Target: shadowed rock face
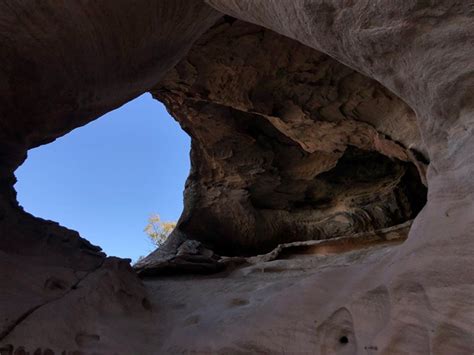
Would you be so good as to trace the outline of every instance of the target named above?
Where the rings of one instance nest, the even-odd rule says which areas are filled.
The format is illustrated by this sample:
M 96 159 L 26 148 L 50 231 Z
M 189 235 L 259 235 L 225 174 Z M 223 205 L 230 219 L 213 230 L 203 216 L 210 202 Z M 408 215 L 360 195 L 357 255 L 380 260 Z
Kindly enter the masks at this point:
M 423 165 L 407 147 L 423 150 L 414 114 L 406 104 L 379 84 L 319 52 L 269 30 L 227 17 L 217 24 L 198 40 L 187 55 L 152 92 L 157 99 L 161 100 L 192 138 L 192 170 L 185 189 L 185 210 L 178 227 L 189 238 L 206 242 L 223 254 L 234 254 L 267 251 L 280 243 L 302 240 L 331 238 L 392 226 L 414 218 L 424 204 L 425 190 L 416 171 L 416 166 L 420 167 L 421 179 L 425 179 Z
M 126 261 L 106 258 L 99 247 L 93 246 L 76 232 L 62 227 L 57 223 L 36 218 L 25 212 L 18 204 L 13 186 L 16 180 L 12 172 L 25 160 L 28 149 L 47 143 L 123 104 L 146 91 L 158 82 L 164 73 L 178 62 L 196 39 L 220 18 L 221 14 L 198 0 L 153 0 L 98 2 L 41 1 L 37 2 L 11 0 L 0 2 L 0 286 L 0 353 L 4 353 L 3 345 L 8 343 L 6 339 L 18 325 L 28 321 L 32 314 L 56 304 L 84 284 L 99 279 L 99 275 L 110 274 L 111 285 L 103 287 L 111 304 L 135 308 L 126 297 L 121 297 L 124 283 L 128 283 L 130 299 L 140 300 L 145 297 L 143 288 Z M 46 347 L 61 348 L 63 343 L 50 341 L 48 337 L 37 332 L 15 344 L 20 347 L 29 337 Z M 80 324 L 80 314 L 86 314 L 81 305 L 70 322 Z M 63 337 L 66 342 L 74 339 L 75 333 Z
M 219 13 L 200 1 L 184 0 L 92 2 L 30 2 L 11 0 L 0 3 L 0 285 L 0 353 L 82 353 L 127 354 L 196 353 L 225 354 L 261 353 L 372 354 L 473 354 L 474 247 L 474 98 L 474 10 L 472 2 L 451 0 L 427 1 L 207 0 Z M 193 167 L 186 189 L 186 210 L 168 244 L 144 262 L 144 274 L 171 267 L 176 271 L 226 271 L 216 275 L 138 279 L 126 261 L 105 257 L 97 247 L 55 223 L 34 218 L 22 211 L 15 199 L 13 170 L 24 160 L 27 149 L 48 142 L 149 90 L 164 103 L 193 139 L 192 155 Z M 268 249 L 276 243 L 297 239 L 304 241 L 282 244 L 264 256 L 219 258 L 210 247 L 233 255 Z M 410 221 L 422 206 L 425 182 L 429 189 L 427 203 L 412 223 L 408 239 L 403 243 Z M 222 14 L 233 16 L 215 24 Z

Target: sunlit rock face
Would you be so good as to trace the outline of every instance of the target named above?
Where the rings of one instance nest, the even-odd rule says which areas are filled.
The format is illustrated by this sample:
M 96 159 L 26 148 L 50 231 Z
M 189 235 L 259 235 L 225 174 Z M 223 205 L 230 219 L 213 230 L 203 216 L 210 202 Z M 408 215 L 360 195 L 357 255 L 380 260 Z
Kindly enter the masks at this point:
M 206 242 L 221 253 L 233 254 L 265 251 L 281 243 L 300 240 L 325 239 L 389 227 L 414 218 L 425 202 L 423 147 L 413 111 L 400 99 L 376 82 L 320 52 L 261 27 L 226 17 L 213 27 L 195 43 L 188 54 L 151 93 L 163 102 L 192 138 L 192 170 L 185 189 L 185 210 L 178 227 L 189 238 Z

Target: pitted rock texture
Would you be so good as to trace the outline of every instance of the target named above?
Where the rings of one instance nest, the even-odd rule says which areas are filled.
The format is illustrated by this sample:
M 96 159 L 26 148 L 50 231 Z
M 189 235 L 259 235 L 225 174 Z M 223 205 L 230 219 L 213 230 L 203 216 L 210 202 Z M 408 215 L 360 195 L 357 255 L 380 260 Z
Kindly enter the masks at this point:
M 0 3 L 0 123 L 0 221 L 1 241 L 0 346 L 1 352 L 139 354 L 183 353 L 222 354 L 264 353 L 357 354 L 472 354 L 474 350 L 474 238 L 474 3 L 463 0 L 406 1 L 374 0 L 206 0 L 217 12 L 196 0 L 135 1 L 93 2 L 30 2 L 11 0 Z M 207 148 L 218 142 L 221 134 L 244 149 L 264 144 L 263 164 L 277 155 L 292 174 L 313 174 L 312 161 L 301 167 L 303 158 L 324 151 L 329 157 L 319 175 L 331 173 L 344 158 L 375 156 L 388 163 L 390 180 L 403 170 L 423 171 L 423 163 L 429 160 L 426 178 L 428 202 L 416 217 L 404 244 L 376 245 L 329 255 L 288 255 L 281 259 L 261 261 L 211 276 L 189 275 L 146 279 L 142 284 L 124 260 L 105 259 L 98 249 L 58 225 L 31 217 L 18 207 L 13 188 L 13 170 L 24 160 L 27 149 L 47 143 L 150 89 L 164 101 L 194 139 L 193 154 L 209 154 L 200 146 L 203 139 Z M 184 57 L 189 47 L 224 14 L 261 26 L 293 39 L 294 48 L 304 45 L 327 66 L 338 69 L 328 73 L 327 89 L 350 86 L 347 92 L 308 89 L 317 72 L 301 76 L 304 85 L 297 96 L 324 93 L 309 109 L 269 78 L 261 79 L 273 64 L 286 67 L 292 62 L 273 54 L 261 68 L 246 64 L 240 78 L 230 71 L 228 77 L 241 80 L 232 85 L 219 69 L 200 74 L 217 56 L 226 70 L 234 68 L 223 49 L 233 47 L 222 34 L 220 46 L 198 42 L 213 53 L 180 73 L 170 72 L 163 82 L 163 75 Z M 197 211 L 187 207 L 175 236 L 163 251 L 171 260 L 178 255 L 188 263 L 190 254 L 211 265 L 217 256 L 182 232 Z M 195 160 L 209 165 L 192 166 L 195 175 L 200 166 L 211 172 L 210 181 L 227 173 L 220 160 L 232 159 L 229 150 L 223 149 Z M 234 189 L 244 176 L 263 174 L 245 170 L 257 164 L 249 157 L 248 164 L 231 170 L 232 188 L 227 193 L 230 211 L 248 190 Z M 188 186 L 186 207 L 217 198 L 221 186 Z M 242 43 L 240 57 L 250 48 L 245 64 L 273 52 L 251 33 L 244 33 L 238 41 L 257 41 L 257 47 Z M 281 71 L 281 83 L 296 91 L 294 72 Z M 225 221 L 217 220 L 232 225 L 247 212 L 238 207 Z M 215 28 L 226 31 L 238 23 L 229 18 Z M 321 136 L 313 121 L 332 131 L 330 137 Z M 179 117 L 178 107 L 196 114 Z M 281 201 L 281 194 L 269 194 L 272 203 Z M 242 226 L 255 226 L 255 220 L 241 220 Z M 254 92 L 259 81 L 270 85 Z M 334 243 L 336 239 L 303 243 Z M 253 191 L 265 192 L 265 182 Z M 219 89 L 214 73 L 224 83 Z M 205 191 L 208 196 L 200 196 L 191 191 Z M 202 181 L 191 175 L 190 183 Z M 272 140 L 257 140 L 259 134 Z M 246 235 L 247 229 L 231 236 Z M 252 241 L 238 238 L 239 244 Z M 214 225 L 208 224 L 211 237 Z
M 413 111 L 402 101 L 375 81 L 362 75 L 321 53 L 264 28 L 226 17 L 200 38 L 187 55 L 152 92 L 168 109 L 192 138 L 192 170 L 185 189 L 185 211 L 177 227 L 189 238 L 203 241 L 222 254 L 234 254 L 267 251 L 279 244 L 298 240 L 325 239 L 388 227 L 414 218 L 425 202 L 424 174 L 423 147 Z

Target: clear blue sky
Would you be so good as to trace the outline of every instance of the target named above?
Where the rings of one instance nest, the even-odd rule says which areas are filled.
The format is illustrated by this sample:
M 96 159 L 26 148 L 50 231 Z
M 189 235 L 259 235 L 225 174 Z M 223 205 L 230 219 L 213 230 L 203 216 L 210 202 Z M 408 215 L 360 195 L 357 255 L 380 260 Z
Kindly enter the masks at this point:
M 165 220 L 177 220 L 181 214 L 184 184 L 190 168 L 189 158 L 190 140 L 187 135 L 171 117 L 161 103 L 153 99 L 150 94 L 145 94 L 119 108 L 49 144 L 29 151 L 27 160 L 15 173 L 18 181 L 15 186 L 20 204 L 33 215 L 58 222 L 62 225 L 75 230 L 95 245 L 99 245 L 110 256 L 128 257 L 134 260 L 152 251 L 153 247 L 143 230 L 151 213 L 156 212 Z

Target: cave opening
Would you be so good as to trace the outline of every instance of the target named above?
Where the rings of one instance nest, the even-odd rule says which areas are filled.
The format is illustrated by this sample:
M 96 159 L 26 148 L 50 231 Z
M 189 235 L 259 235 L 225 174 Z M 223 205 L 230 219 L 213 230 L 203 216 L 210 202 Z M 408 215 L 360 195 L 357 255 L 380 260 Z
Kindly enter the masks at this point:
M 269 251 L 282 243 L 328 239 L 376 231 L 411 221 L 426 203 L 426 188 L 424 184 L 425 151 L 416 123 L 416 115 L 406 103 L 378 83 L 326 55 L 263 28 L 240 21 L 225 21 L 218 23 L 194 45 L 186 56 L 149 91 L 162 103 L 192 139 L 191 166 L 188 160 L 180 179 L 159 183 L 149 177 L 154 168 L 160 177 L 172 170 L 167 166 L 155 166 L 159 160 L 154 156 L 124 154 L 131 162 L 120 161 L 120 169 L 110 169 L 114 177 L 133 176 L 123 184 L 135 191 L 134 185 L 144 187 L 146 195 L 157 184 L 166 189 L 158 194 L 167 207 L 180 202 L 173 216 L 163 215 L 164 220 L 181 220 L 177 228 L 178 245 L 184 240 L 197 240 L 221 255 L 250 255 Z M 83 236 L 100 245 L 109 255 L 128 256 L 110 250 L 106 241 L 95 239 L 89 231 L 68 222 L 58 215 L 47 216 L 34 210 L 22 197 L 21 184 L 24 178 L 19 175 L 19 201 L 30 211 L 37 215 L 53 219 L 82 232 Z M 115 229 L 117 220 L 131 220 L 126 215 L 98 214 L 85 218 L 82 212 L 69 214 L 82 216 L 88 228 L 95 219 L 105 220 L 103 236 L 123 234 L 122 230 Z M 157 137 L 144 138 L 124 127 L 121 143 L 130 141 L 130 134 L 137 140 L 155 142 L 163 140 Z M 138 231 L 142 233 L 144 217 L 154 211 L 163 214 L 163 209 L 155 204 L 141 213 Z M 117 191 L 99 201 L 113 201 L 114 205 L 127 206 Z M 123 250 L 137 245 L 137 239 L 120 238 Z M 166 146 L 162 149 L 147 149 L 172 155 L 177 149 Z M 183 161 L 179 156 L 168 157 L 164 165 Z M 148 169 L 140 170 L 132 164 L 148 161 Z M 191 169 L 184 192 L 184 212 L 181 216 L 184 180 Z M 96 140 L 99 146 L 109 146 L 109 138 Z M 132 256 L 135 260 L 151 251 L 150 248 Z M 177 192 L 172 199 L 162 199 L 171 190 Z M 78 174 L 80 187 L 77 191 L 83 190 L 85 180 Z M 189 151 L 190 139 L 178 128 L 187 141 L 186 157 Z M 123 210 L 137 212 L 141 209 L 128 206 Z M 145 127 L 147 133 L 164 131 Z M 144 183 L 133 179 L 150 178 Z M 92 155 L 97 150 L 85 147 Z M 179 180 L 178 189 L 170 189 Z M 84 198 L 94 193 L 82 192 Z
M 101 247 L 106 254 L 136 260 L 152 251 L 154 246 L 144 232 L 148 217 L 157 212 L 164 220 L 177 221 L 182 211 L 182 195 L 189 168 L 190 139 L 175 120 L 171 118 L 163 105 L 148 94 L 144 94 L 85 126 L 77 129 L 52 143 L 30 150 L 26 161 L 16 171 L 17 182 L 15 186 L 19 203 L 28 212 L 38 217 L 59 222 L 63 226 L 78 231 L 82 237 Z

